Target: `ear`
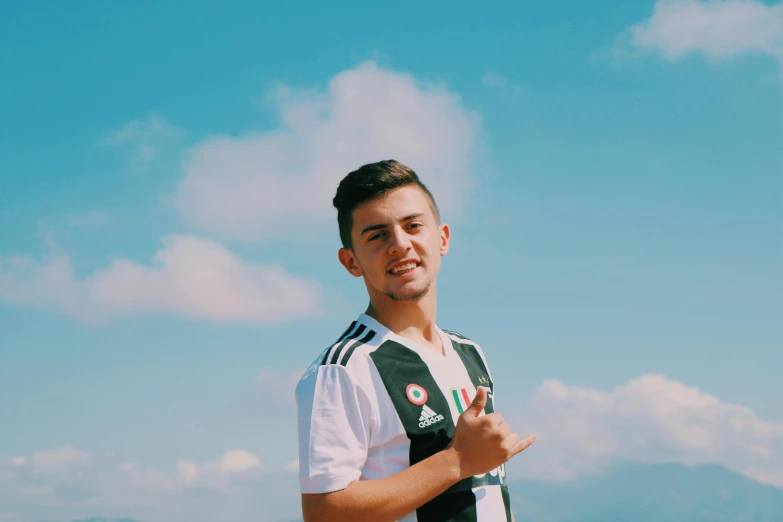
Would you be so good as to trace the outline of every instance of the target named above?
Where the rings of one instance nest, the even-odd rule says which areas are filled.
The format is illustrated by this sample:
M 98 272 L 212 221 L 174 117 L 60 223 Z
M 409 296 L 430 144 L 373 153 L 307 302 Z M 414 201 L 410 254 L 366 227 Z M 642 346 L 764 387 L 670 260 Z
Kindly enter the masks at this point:
M 440 227 L 440 255 L 444 256 L 448 253 L 450 240 L 450 230 L 448 224 L 442 224 Z
M 338 258 L 340 262 L 350 274 L 356 277 L 360 277 L 363 275 L 363 271 L 356 258 L 352 250 L 345 248 L 340 248 L 338 251 Z

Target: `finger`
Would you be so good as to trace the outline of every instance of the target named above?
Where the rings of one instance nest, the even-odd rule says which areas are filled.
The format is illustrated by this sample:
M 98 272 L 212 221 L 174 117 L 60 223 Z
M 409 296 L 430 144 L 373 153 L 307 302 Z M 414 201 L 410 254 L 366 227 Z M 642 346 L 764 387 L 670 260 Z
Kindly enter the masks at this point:
M 533 444 L 536 439 L 536 434 L 531 434 L 524 438 L 520 440 L 516 443 L 512 452 L 512 456 L 517 454 L 523 451 Z
M 510 452 L 510 456 L 513 456 L 517 445 L 520 440 L 519 434 L 512 432 L 504 438 L 502 443 L 502 447 Z
M 511 428 L 509 424 L 505 422 L 503 422 L 497 426 L 499 433 L 503 439 L 506 439 L 511 433 Z
M 487 400 L 487 390 L 483 387 L 479 387 L 476 392 L 476 394 L 471 404 L 465 412 L 465 414 L 470 413 L 473 417 L 478 417 L 481 412 L 484 408 L 486 404 Z
M 493 412 L 485 415 L 484 418 L 484 422 L 493 427 L 498 426 L 505 422 L 503 417 L 501 414 Z

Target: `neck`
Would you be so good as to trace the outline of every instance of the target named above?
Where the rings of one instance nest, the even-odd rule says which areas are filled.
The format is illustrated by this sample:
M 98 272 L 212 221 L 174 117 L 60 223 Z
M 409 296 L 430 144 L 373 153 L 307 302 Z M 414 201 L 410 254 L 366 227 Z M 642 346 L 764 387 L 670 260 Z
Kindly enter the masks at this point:
M 441 342 L 437 332 L 436 323 L 436 315 L 437 303 L 435 282 L 433 282 L 427 294 L 417 301 L 395 301 L 382 294 L 371 295 L 370 303 L 365 313 L 382 324 L 394 333 L 433 348 L 437 351 L 442 352 Z

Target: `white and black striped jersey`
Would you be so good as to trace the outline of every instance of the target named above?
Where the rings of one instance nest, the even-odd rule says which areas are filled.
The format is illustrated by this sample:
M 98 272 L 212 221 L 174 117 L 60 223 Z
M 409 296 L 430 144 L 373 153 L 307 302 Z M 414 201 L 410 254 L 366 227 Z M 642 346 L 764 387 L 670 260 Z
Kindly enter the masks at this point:
M 445 355 L 395 334 L 367 315 L 361 314 L 337 341 L 320 354 L 298 383 L 296 393 L 298 409 L 300 488 L 302 493 L 323 493 L 344 489 L 351 481 L 380 479 L 397 473 L 446 448 L 451 440 L 459 416 L 471 402 L 478 386 L 486 386 L 490 391 L 485 413 L 494 412 L 494 386 L 484 354 L 478 344 L 458 334 L 438 329 L 443 343 Z M 511 520 L 509 496 L 505 483 L 505 466 L 487 473 L 462 480 L 428 503 L 400 520 L 406 522 L 495 522 Z

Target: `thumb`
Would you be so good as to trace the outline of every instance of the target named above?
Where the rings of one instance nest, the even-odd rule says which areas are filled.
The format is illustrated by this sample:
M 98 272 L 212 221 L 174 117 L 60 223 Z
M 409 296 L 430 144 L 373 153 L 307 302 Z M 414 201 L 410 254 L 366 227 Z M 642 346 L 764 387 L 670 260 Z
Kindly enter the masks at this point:
M 487 392 L 485 387 L 479 386 L 476 391 L 476 394 L 471 404 L 466 412 L 472 412 L 473 415 L 477 417 L 485 407 L 487 400 Z

